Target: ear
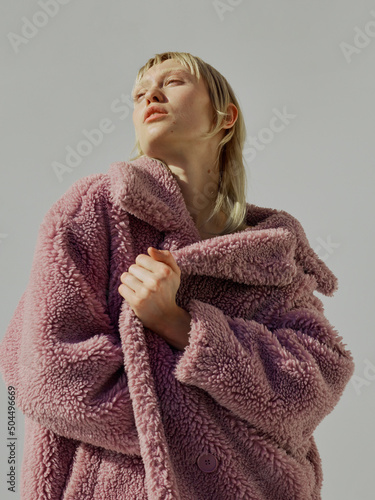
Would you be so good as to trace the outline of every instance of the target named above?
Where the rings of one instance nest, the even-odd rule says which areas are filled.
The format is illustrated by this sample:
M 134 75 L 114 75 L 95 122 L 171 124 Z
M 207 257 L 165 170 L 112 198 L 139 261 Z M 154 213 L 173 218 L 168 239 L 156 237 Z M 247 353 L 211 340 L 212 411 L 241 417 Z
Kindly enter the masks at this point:
M 232 127 L 235 123 L 238 117 L 238 110 L 236 106 L 232 103 L 229 103 L 228 107 L 227 108 L 227 113 L 224 125 L 223 126 L 224 129 L 228 129 Z

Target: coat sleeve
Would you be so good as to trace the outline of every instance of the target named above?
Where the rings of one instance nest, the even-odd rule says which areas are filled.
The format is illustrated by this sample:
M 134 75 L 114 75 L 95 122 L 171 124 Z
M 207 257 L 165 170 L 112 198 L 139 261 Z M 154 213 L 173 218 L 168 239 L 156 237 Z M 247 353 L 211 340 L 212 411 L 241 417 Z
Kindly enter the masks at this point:
M 100 194 L 101 174 L 94 174 L 78 180 L 49 210 L 40 225 L 28 285 L 19 302 L 0 347 L 0 362 L 4 380 L 16 388 L 16 403 L 24 414 L 59 435 L 120 452 L 136 452 L 134 418 L 123 361 L 122 348 L 117 328 L 111 324 L 107 308 L 106 292 L 108 288 L 110 235 L 106 213 Z
M 341 338 L 323 315 L 323 302 L 310 291 L 297 305 L 296 301 L 277 315 L 268 326 L 257 321 L 227 316 L 219 308 L 195 299 L 188 301 L 187 309 L 192 318 L 189 343 L 181 354 L 174 371 L 175 376 L 180 382 L 202 388 L 219 404 L 283 446 L 292 449 L 301 446 L 311 435 L 324 416 L 331 412 L 337 403 L 354 370 L 354 365 L 350 351 L 346 350 Z

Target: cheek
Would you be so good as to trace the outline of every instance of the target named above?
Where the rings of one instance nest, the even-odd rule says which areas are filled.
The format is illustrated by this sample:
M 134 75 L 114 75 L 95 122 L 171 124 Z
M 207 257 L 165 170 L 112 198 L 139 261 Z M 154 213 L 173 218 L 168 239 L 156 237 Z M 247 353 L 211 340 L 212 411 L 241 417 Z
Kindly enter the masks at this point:
M 136 128 L 140 126 L 141 122 L 143 122 L 143 115 L 142 110 L 138 109 L 140 110 L 134 110 L 132 115 L 134 127 Z
M 192 123 L 193 123 L 202 130 L 207 130 L 211 125 L 213 117 L 213 112 L 211 106 L 205 101 L 197 101 L 192 105 L 190 107 L 189 112 L 191 116 Z
M 186 124 L 190 124 L 193 128 L 206 129 L 208 124 L 211 123 L 212 109 L 211 111 L 210 104 L 206 100 L 197 98 L 196 96 L 186 96 L 179 101 L 180 116 L 181 116 Z

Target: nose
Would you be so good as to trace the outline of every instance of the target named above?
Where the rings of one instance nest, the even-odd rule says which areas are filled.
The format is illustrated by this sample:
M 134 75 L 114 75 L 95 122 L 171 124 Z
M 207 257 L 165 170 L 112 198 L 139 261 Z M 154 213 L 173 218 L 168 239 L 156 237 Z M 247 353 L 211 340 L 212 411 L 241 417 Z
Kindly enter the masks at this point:
M 147 104 L 150 102 L 160 102 L 164 99 L 163 98 L 161 91 L 156 87 L 150 87 L 148 91 L 146 91 L 145 96 L 145 98 L 147 102 Z

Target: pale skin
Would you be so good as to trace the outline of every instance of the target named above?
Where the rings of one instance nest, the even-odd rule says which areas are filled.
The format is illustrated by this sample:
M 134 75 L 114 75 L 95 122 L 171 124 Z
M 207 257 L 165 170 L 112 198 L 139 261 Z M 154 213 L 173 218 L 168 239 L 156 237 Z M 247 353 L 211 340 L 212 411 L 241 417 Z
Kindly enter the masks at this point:
M 160 159 L 168 165 L 180 187 L 187 207 L 203 239 L 213 236 L 208 231 L 219 233 L 225 224 L 226 216 L 222 213 L 207 225 L 202 224 L 211 209 L 217 194 L 219 175 L 214 162 L 218 144 L 225 133 L 224 129 L 232 127 L 237 119 L 238 113 L 235 104 L 229 104 L 225 123 L 220 131 L 211 139 L 203 141 L 201 135 L 211 129 L 214 114 L 206 85 L 203 78 L 199 82 L 191 72 L 175 60 L 168 60 L 149 69 L 144 75 L 142 83 L 133 90 L 134 100 L 133 120 L 137 136 L 143 152 L 148 156 Z M 138 255 L 134 263 L 120 278 L 122 283 L 118 288 L 119 293 L 128 303 L 144 326 L 155 332 L 176 348 L 182 351 L 189 343 L 189 336 L 191 317 L 187 311 L 176 304 L 175 297 L 180 285 L 181 272 L 171 253 L 166 250 L 161 252 L 150 246 L 147 251 L 149 255 L 143 254 Z M 198 194 L 208 195 L 205 189 L 208 183 L 213 187 L 212 198 L 203 209 L 197 211 L 194 202 Z M 159 105 L 167 113 L 145 122 L 144 117 L 145 110 L 153 105 Z

